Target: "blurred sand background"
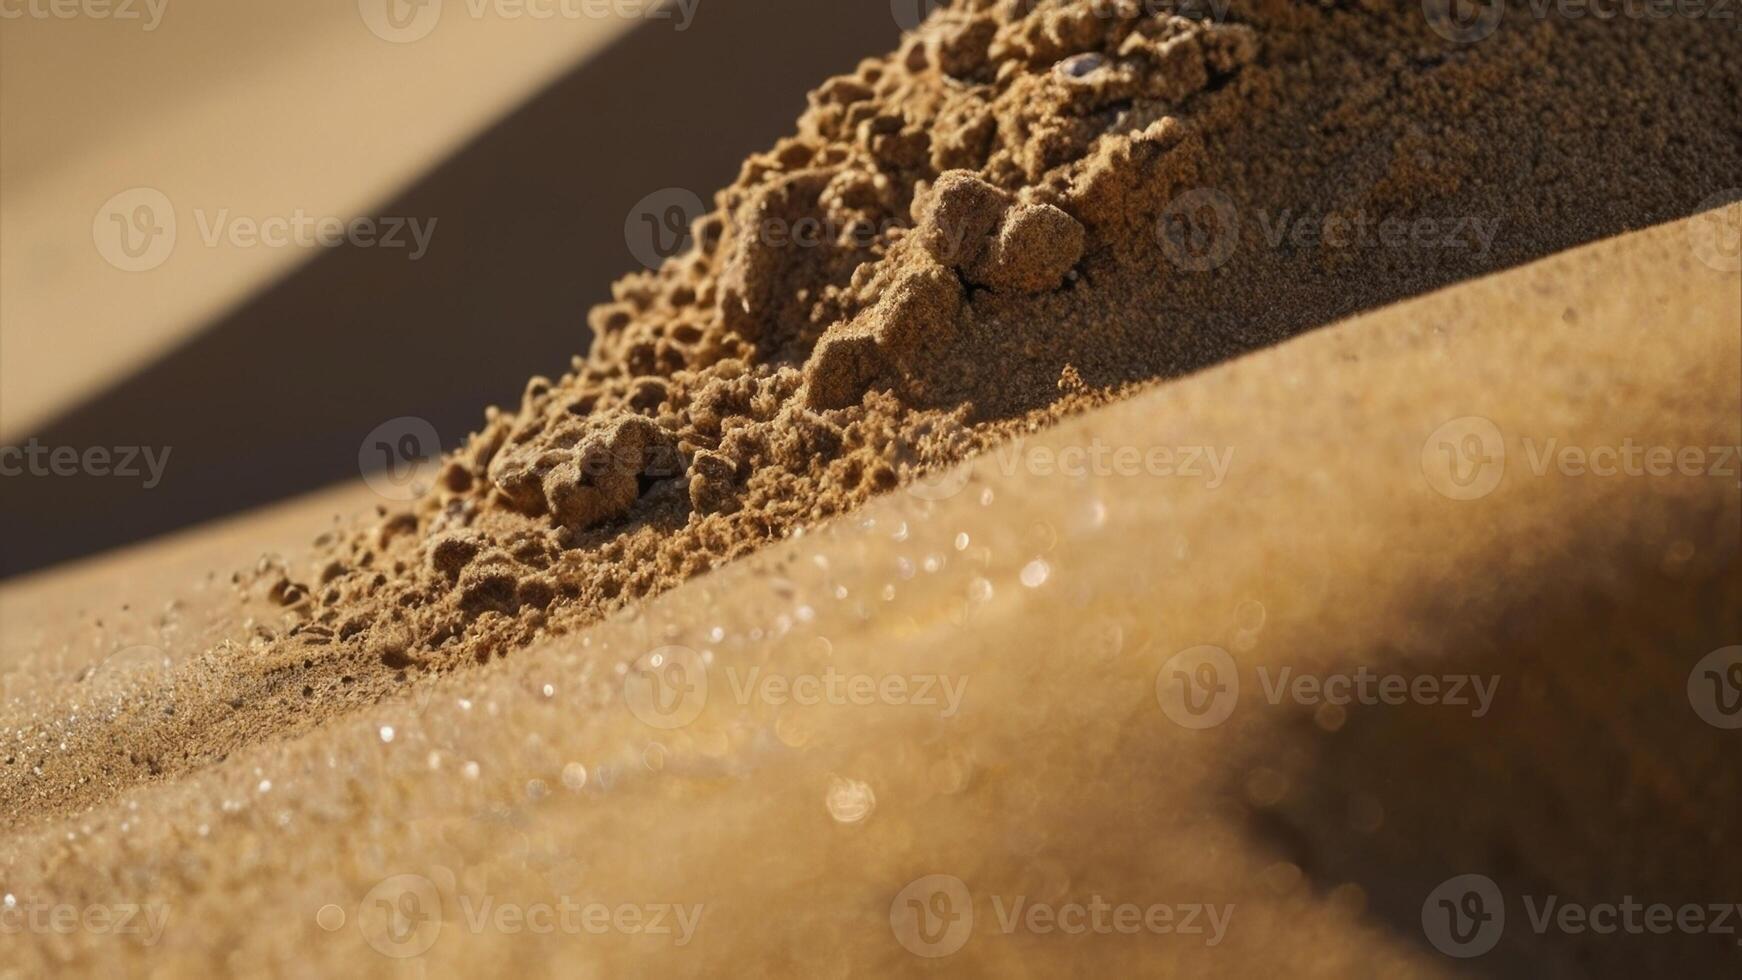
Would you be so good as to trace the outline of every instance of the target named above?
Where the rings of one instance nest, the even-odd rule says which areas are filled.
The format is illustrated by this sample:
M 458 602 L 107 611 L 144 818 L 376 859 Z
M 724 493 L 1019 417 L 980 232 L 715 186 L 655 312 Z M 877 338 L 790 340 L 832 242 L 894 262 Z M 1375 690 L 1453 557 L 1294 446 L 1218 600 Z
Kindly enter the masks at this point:
M 404 43 L 383 40 L 362 16 L 375 0 L 316 0 L 291 5 L 170 0 L 159 21 L 1 19 L 0 31 L 0 443 L 173 446 L 175 480 L 142 494 L 137 481 L 85 478 L 2 482 L 0 577 L 111 547 L 357 477 L 357 446 L 375 425 L 406 414 L 427 419 L 448 446 L 478 425 L 484 405 L 517 398 L 528 373 L 560 371 L 586 344 L 585 311 L 623 270 L 638 266 L 624 229 L 639 200 L 670 187 L 705 196 L 735 176 L 739 160 L 789 128 L 814 80 L 893 46 L 901 29 L 882 0 L 819 4 L 786 0 L 690 5 L 687 29 L 682 18 L 508 16 L 449 0 L 428 34 Z M 208 246 L 199 218 L 214 229 L 224 208 L 230 217 L 398 217 L 435 222 L 426 255 L 408 262 L 409 249 Z M 92 238 L 94 219 L 114 195 L 141 186 L 161 191 L 178 217 L 175 249 L 149 272 L 126 272 L 108 263 Z M 490 336 L 494 354 L 483 363 L 465 353 L 470 338 Z

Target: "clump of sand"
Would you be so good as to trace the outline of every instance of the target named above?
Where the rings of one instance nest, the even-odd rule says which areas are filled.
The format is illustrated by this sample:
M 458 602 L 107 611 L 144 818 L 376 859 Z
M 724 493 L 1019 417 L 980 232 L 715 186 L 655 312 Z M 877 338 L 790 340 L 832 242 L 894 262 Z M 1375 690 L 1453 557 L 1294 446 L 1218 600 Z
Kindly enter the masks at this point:
M 792 135 L 752 158 L 694 229 L 694 247 L 656 272 L 627 275 L 588 317 L 592 349 L 559 378 L 533 378 L 516 408 L 488 411 L 483 428 L 451 455 L 433 494 L 244 587 L 268 591 L 295 622 L 249 650 L 218 650 L 185 666 L 177 713 L 136 716 L 128 729 L 89 732 L 85 750 L 27 762 L 49 773 L 23 787 L 20 764 L 0 769 L 0 801 L 51 809 L 96 799 L 130 782 L 207 763 L 248 742 L 297 731 L 425 676 L 505 656 L 541 637 L 583 626 L 1001 440 L 1155 380 L 1183 374 L 1348 314 L 1594 238 L 1684 214 L 1742 169 L 1731 98 L 1741 86 L 1736 37 L 1688 20 L 1542 20 L 1523 17 L 1479 44 L 1448 42 L 1412 3 L 1233 2 L 1223 18 L 1191 4 L 967 0 L 937 12 L 895 52 L 818 87 Z M 1328 234 L 1390 223 L 1409 229 L 1402 237 Z

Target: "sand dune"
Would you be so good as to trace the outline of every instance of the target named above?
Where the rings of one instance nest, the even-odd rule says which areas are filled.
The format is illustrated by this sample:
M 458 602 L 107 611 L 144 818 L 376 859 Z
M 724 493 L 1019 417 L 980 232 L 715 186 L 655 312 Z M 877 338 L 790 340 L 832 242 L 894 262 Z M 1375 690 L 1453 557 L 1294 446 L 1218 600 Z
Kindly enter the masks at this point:
M 1733 936 L 1534 932 L 1527 902 L 1733 902 L 1736 779 L 1721 718 L 1688 696 L 1696 664 L 1742 635 L 1736 559 L 1742 496 L 1734 473 L 1692 472 L 1597 475 L 1542 447 L 1701 449 L 1742 443 L 1738 276 L 1701 263 L 1680 221 L 1370 314 L 1090 414 L 945 478 L 675 590 L 638 613 L 374 712 L 10 837 L 0 883 L 19 903 L 140 904 L 166 922 L 160 933 L 8 936 L 22 970 L 155 968 L 291 975 L 652 970 L 667 974 L 894 971 L 1435 975 L 1459 970 L 1423 930 L 1422 907 L 1444 880 L 1482 873 L 1506 896 L 1504 933 L 1479 969 L 1508 976 L 1713 972 L 1734 961 Z M 1374 674 L 1448 680 L 1442 698 L 1334 707 L 1265 693 L 1283 668 L 1319 678 Z M 1036 462 L 1101 447 L 1219 448 L 1226 471 L 1058 474 Z M 1224 649 L 1239 678 L 1239 696 L 1219 725 L 1188 712 L 1169 678 L 1204 644 Z M 22 607 L 7 589 L 7 649 L 102 648 L 132 637 Z M 215 640 L 235 613 L 228 589 L 186 594 L 166 582 L 135 594 L 147 610 L 181 593 L 178 644 Z M 863 705 L 844 695 L 801 706 L 756 679 L 827 676 L 902 679 Z M 1065 934 L 1046 917 L 1098 899 L 1150 922 L 1132 935 Z M 124 560 L 137 569 L 237 554 L 231 530 Z M 692 666 L 705 654 L 706 671 L 662 688 L 649 654 Z M 1500 451 L 1441 457 L 1442 443 L 1493 431 Z M 1450 697 L 1453 677 L 1489 681 L 1487 704 Z M 261 541 L 309 521 L 306 510 L 246 529 Z M 57 581 L 68 590 L 109 573 L 96 567 Z M 1048 911 L 1011 920 L 1017 896 Z

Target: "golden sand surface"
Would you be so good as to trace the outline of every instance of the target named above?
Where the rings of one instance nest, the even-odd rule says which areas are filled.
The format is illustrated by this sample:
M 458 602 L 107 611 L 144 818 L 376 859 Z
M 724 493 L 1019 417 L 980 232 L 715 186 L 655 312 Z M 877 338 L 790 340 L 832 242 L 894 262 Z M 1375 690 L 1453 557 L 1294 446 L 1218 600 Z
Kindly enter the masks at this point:
M 1352 976 L 1713 972 L 1736 964 L 1735 935 L 1535 930 L 1539 902 L 1713 904 L 1742 901 L 1735 822 L 1742 793 L 1721 687 L 1728 647 L 1742 641 L 1742 493 L 1732 448 L 1742 442 L 1742 278 L 1705 236 L 1704 215 L 1589 246 L 1318 331 L 1073 420 L 676 589 L 633 613 L 290 741 L 262 745 L 186 778 L 138 787 L 84 814 L 13 829 L 0 848 L 0 978 L 119 971 L 132 975 L 846 975 L 851 974 Z M 363 497 L 340 495 L 0 590 L 0 668 L 17 700 L 0 715 L 0 738 L 77 682 L 89 686 L 81 711 L 105 713 L 192 651 L 241 631 L 234 590 L 207 587 L 274 540 L 307 539 Z M 1485 875 L 1504 896 L 1504 931 L 1479 960 L 1450 958 L 1435 899 L 1466 894 L 1467 875 Z M 127 596 L 128 611 L 89 606 L 91 594 Z M 85 615 L 67 615 L 66 593 L 84 596 Z
M 20 17 L 26 10 L 56 10 L 46 4 L 12 4 L 0 42 L 0 115 L 5 121 L 0 163 L 6 178 L 0 273 L 8 288 L 0 322 L 0 431 L 11 442 L 196 334 L 199 328 L 320 250 L 304 233 L 292 247 L 214 247 L 209 239 L 233 220 L 363 215 L 567 68 L 621 35 L 633 22 L 607 16 L 542 20 L 449 14 L 439 31 L 441 4 L 420 4 L 400 41 L 382 18 L 390 4 L 377 0 L 321 4 L 239 4 L 225 0 L 117 0 L 108 18 Z M 129 214 L 143 204 L 184 243 L 175 258 L 156 258 L 151 275 L 106 252 L 92 225 L 114 206 Z

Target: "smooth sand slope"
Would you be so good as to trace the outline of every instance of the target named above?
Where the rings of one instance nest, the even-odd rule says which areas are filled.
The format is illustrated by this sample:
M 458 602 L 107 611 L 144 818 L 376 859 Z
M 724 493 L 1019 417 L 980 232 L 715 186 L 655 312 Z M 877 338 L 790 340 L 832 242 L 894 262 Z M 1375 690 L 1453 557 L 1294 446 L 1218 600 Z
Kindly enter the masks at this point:
M 1741 899 L 1733 815 L 1742 801 L 1722 700 L 1703 701 L 1696 664 L 1742 638 L 1737 462 L 1723 448 L 1742 443 L 1742 280 L 1677 221 L 1360 317 L 1069 421 L 951 476 L 873 502 L 821 530 L 682 586 L 637 613 L 280 743 L 59 816 L 22 807 L 0 853 L 0 888 L 12 908 L 142 905 L 133 934 L 24 928 L 3 938 L 18 976 L 153 966 L 168 973 L 384 976 L 924 972 L 1359 976 L 1455 973 L 1429 941 L 1421 911 L 1444 881 L 1488 875 L 1506 898 L 1503 935 L 1484 957 L 1461 965 L 1512 975 L 1712 974 L 1737 955 L 1734 936 L 1535 933 L 1526 901 L 1724 903 Z M 266 610 L 263 579 L 240 604 L 227 581 L 241 544 L 315 534 L 339 497 L 0 592 L 8 679 L 28 696 L 78 666 L 145 642 L 177 658 L 239 634 L 238 615 Z M 1366 672 L 1448 685 L 1406 704 L 1324 705 L 1268 694 L 1280 670 L 1322 678 Z M 91 719 L 161 681 L 154 654 L 114 657 L 81 683 Z M 65 597 L 126 580 L 130 611 L 88 605 L 75 623 Z M 1688 463 L 1665 475 L 1596 475 L 1612 459 Z M 1146 922 L 1135 934 L 1068 933 L 1049 924 Z M 9 767 L 58 750 L 35 727 Z M 1073 904 L 1133 907 L 1079 920 Z M 186 571 L 211 568 L 215 584 L 190 588 Z

